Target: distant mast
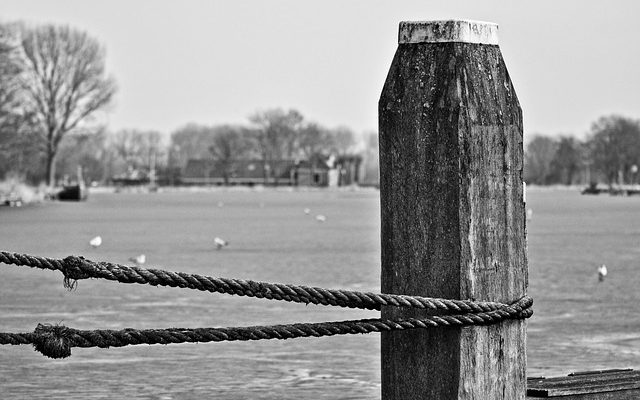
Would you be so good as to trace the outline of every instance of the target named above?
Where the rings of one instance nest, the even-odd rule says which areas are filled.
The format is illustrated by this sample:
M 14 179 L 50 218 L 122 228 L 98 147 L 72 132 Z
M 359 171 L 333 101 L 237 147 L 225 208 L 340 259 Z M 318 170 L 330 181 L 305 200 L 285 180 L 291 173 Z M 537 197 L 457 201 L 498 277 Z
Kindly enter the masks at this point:
M 156 161 L 157 153 L 155 149 L 154 148 L 152 156 L 150 158 L 150 162 L 149 183 L 149 190 L 152 191 L 157 191 L 156 165 Z
M 81 165 L 78 165 L 77 168 L 77 180 L 78 186 L 81 191 L 84 191 L 86 188 L 83 175 L 83 169 Z

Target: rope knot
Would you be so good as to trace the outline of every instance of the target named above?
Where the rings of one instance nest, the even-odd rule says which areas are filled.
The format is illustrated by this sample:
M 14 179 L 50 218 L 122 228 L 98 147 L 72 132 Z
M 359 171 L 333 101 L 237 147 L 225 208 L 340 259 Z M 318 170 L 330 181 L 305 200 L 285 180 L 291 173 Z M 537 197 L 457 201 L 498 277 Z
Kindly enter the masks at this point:
M 38 324 L 34 332 L 34 338 L 33 342 L 35 350 L 48 357 L 55 359 L 59 359 L 69 357 L 71 354 L 71 330 L 64 326 L 60 325 Z
M 63 263 L 61 271 L 64 275 L 63 286 L 69 290 L 75 289 L 77 285 L 77 280 L 89 278 L 93 276 L 91 273 L 92 267 L 89 261 L 81 256 L 69 256 L 63 259 Z
M 534 302 L 532 298 L 527 295 L 525 295 L 518 300 L 508 306 L 516 312 L 512 315 L 517 319 L 525 319 L 529 318 L 533 315 L 533 311 L 532 307 Z

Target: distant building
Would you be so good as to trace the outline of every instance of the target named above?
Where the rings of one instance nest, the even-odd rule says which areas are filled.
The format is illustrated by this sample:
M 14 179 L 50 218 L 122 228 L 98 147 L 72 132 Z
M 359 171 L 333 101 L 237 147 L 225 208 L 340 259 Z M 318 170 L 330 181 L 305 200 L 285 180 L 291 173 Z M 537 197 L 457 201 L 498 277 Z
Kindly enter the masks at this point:
M 294 184 L 302 186 L 322 186 L 320 187 L 328 186 L 329 182 L 329 178 L 328 177 L 330 169 L 326 162 L 318 157 L 313 158 L 315 159 L 301 161 L 296 165 L 294 179 Z
M 148 184 L 150 181 L 149 176 L 149 172 L 145 170 L 141 169 L 134 168 L 130 165 L 127 169 L 127 171 L 121 174 L 115 175 L 110 179 L 111 183 L 117 186 L 135 186 Z
M 326 186 L 328 182 L 327 174 L 329 169 L 326 164 L 320 160 L 309 161 L 283 160 L 277 160 L 266 162 L 260 159 L 244 160 L 234 160 L 227 164 L 205 159 L 189 159 L 180 179 L 181 183 L 189 185 L 253 185 L 257 184 L 274 185 L 281 185 Z
M 261 183 L 264 179 L 264 174 L 261 161 L 243 160 L 234 161 L 229 169 L 226 177 L 221 164 L 212 160 L 202 159 L 189 159 L 182 173 L 180 180 L 182 184 L 195 185 L 221 185 L 225 183 L 226 178 L 230 184 L 254 184 Z

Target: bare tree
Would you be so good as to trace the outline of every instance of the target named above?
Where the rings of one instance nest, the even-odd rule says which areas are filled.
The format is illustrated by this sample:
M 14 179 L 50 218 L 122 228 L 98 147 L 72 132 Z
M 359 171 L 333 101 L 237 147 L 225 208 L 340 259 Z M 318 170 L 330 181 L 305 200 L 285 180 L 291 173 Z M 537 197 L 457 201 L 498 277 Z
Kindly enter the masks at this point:
M 354 132 L 349 128 L 345 126 L 340 126 L 336 128 L 331 130 L 330 133 L 332 138 L 333 146 L 333 150 L 337 155 L 342 156 L 350 154 L 356 142 Z
M 545 185 L 551 183 L 552 173 L 552 164 L 558 148 L 558 142 L 556 139 L 541 135 L 535 134 L 527 145 L 525 153 L 524 174 L 525 181 L 529 184 L 534 184 Z
M 224 125 L 213 127 L 212 143 L 208 149 L 222 172 L 225 186 L 229 184 L 229 180 L 234 166 L 234 161 L 243 157 L 251 151 L 251 144 L 249 136 L 249 131 L 245 128 L 236 126 Z
M 181 168 L 185 167 L 189 159 L 204 159 L 210 156 L 209 148 L 212 143 L 212 137 L 214 134 L 212 127 L 193 123 L 190 123 L 179 128 L 172 133 L 170 140 L 170 152 L 171 158 L 177 167 Z
M 617 115 L 606 116 L 601 117 L 592 124 L 591 131 L 588 142 L 594 167 L 604 175 L 610 185 L 630 171 L 633 165 L 640 165 L 640 121 Z M 621 184 L 624 182 L 617 182 Z
M 309 159 L 318 154 L 328 152 L 331 148 L 333 141 L 328 131 L 323 127 L 316 123 L 307 123 L 300 129 L 299 138 L 299 147 L 303 156 Z
M 19 83 L 18 78 L 22 70 L 17 50 L 17 45 L 13 27 L 9 25 L 0 25 L 0 128 L 4 134 L 6 127 L 13 125 L 13 116 L 17 113 L 19 92 Z
M 298 137 L 299 129 L 303 121 L 303 117 L 297 110 L 291 110 L 285 111 L 279 108 L 254 113 L 249 118 L 250 122 L 254 123 L 258 128 L 257 133 L 257 140 L 263 160 L 265 181 L 268 179 L 269 171 L 271 171 L 271 165 L 275 161 L 282 161 L 285 157 L 292 158 L 297 150 Z M 274 171 L 275 179 L 277 185 L 278 175 L 278 171 Z
M 108 178 L 107 173 L 108 160 L 107 133 L 104 129 L 97 132 L 74 132 L 68 135 L 66 139 L 62 142 L 58 151 L 58 156 L 56 162 L 56 171 L 63 176 L 76 176 L 77 168 L 78 165 L 82 166 L 84 179 L 89 182 L 96 181 L 103 181 Z
M 8 172 L 15 173 L 22 175 L 33 169 L 33 159 L 39 159 L 37 148 L 32 144 L 33 139 L 28 128 L 31 121 L 29 114 L 25 113 L 21 106 L 21 94 L 19 78 L 23 68 L 20 57 L 17 24 L 0 24 L 0 178 Z
M 583 145 L 578 139 L 570 136 L 560 136 L 558 139 L 557 149 L 554 157 L 551 163 L 551 169 L 554 176 L 554 181 L 560 183 L 567 185 L 573 184 L 576 176 L 578 176 L 580 169 L 582 159 Z
M 105 73 L 105 51 L 98 41 L 84 32 L 65 26 L 46 25 L 33 28 L 23 27 L 21 31 L 21 49 L 24 59 L 24 70 L 21 76 L 21 85 L 25 95 L 25 107 L 34 113 L 36 126 L 46 158 L 46 179 L 48 186 L 55 183 L 55 160 L 60 142 L 66 134 L 81 126 L 86 129 L 91 117 L 109 104 L 116 90 L 115 81 Z
M 307 123 L 300 129 L 299 138 L 299 146 L 301 153 L 310 163 L 311 176 L 315 176 L 316 168 L 317 170 L 319 160 L 329 152 L 333 143 L 332 137 L 327 129 L 315 123 Z
M 111 149 L 118 159 L 124 163 L 126 167 L 137 169 L 148 169 L 156 155 L 162 151 L 161 146 L 161 133 L 154 131 L 145 131 L 125 129 L 119 131 L 111 137 L 110 144 Z

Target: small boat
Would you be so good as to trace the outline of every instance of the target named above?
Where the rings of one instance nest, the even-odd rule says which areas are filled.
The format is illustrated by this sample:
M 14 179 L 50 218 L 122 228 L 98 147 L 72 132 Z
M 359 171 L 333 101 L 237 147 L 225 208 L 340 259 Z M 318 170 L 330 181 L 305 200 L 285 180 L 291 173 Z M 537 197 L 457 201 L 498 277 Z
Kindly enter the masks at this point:
M 87 188 L 80 184 L 75 185 L 71 185 L 63 186 L 62 190 L 57 193 L 57 199 L 63 201 L 83 201 L 87 199 Z
M 597 183 L 590 183 L 588 187 L 584 188 L 581 192 L 581 194 L 585 195 L 598 195 L 598 194 L 610 192 L 611 191 L 607 188 L 602 188 L 597 185 Z
M 0 205 L 8 206 L 13 207 L 21 207 L 23 204 L 21 197 L 16 194 L 12 192 L 7 196 L 5 196 L 0 193 Z
M 70 185 L 64 185 L 62 189 L 56 194 L 56 199 L 63 201 L 83 201 L 87 199 L 88 195 L 88 190 L 84 182 L 82 171 L 82 167 L 78 166 L 77 179 L 78 184 Z

